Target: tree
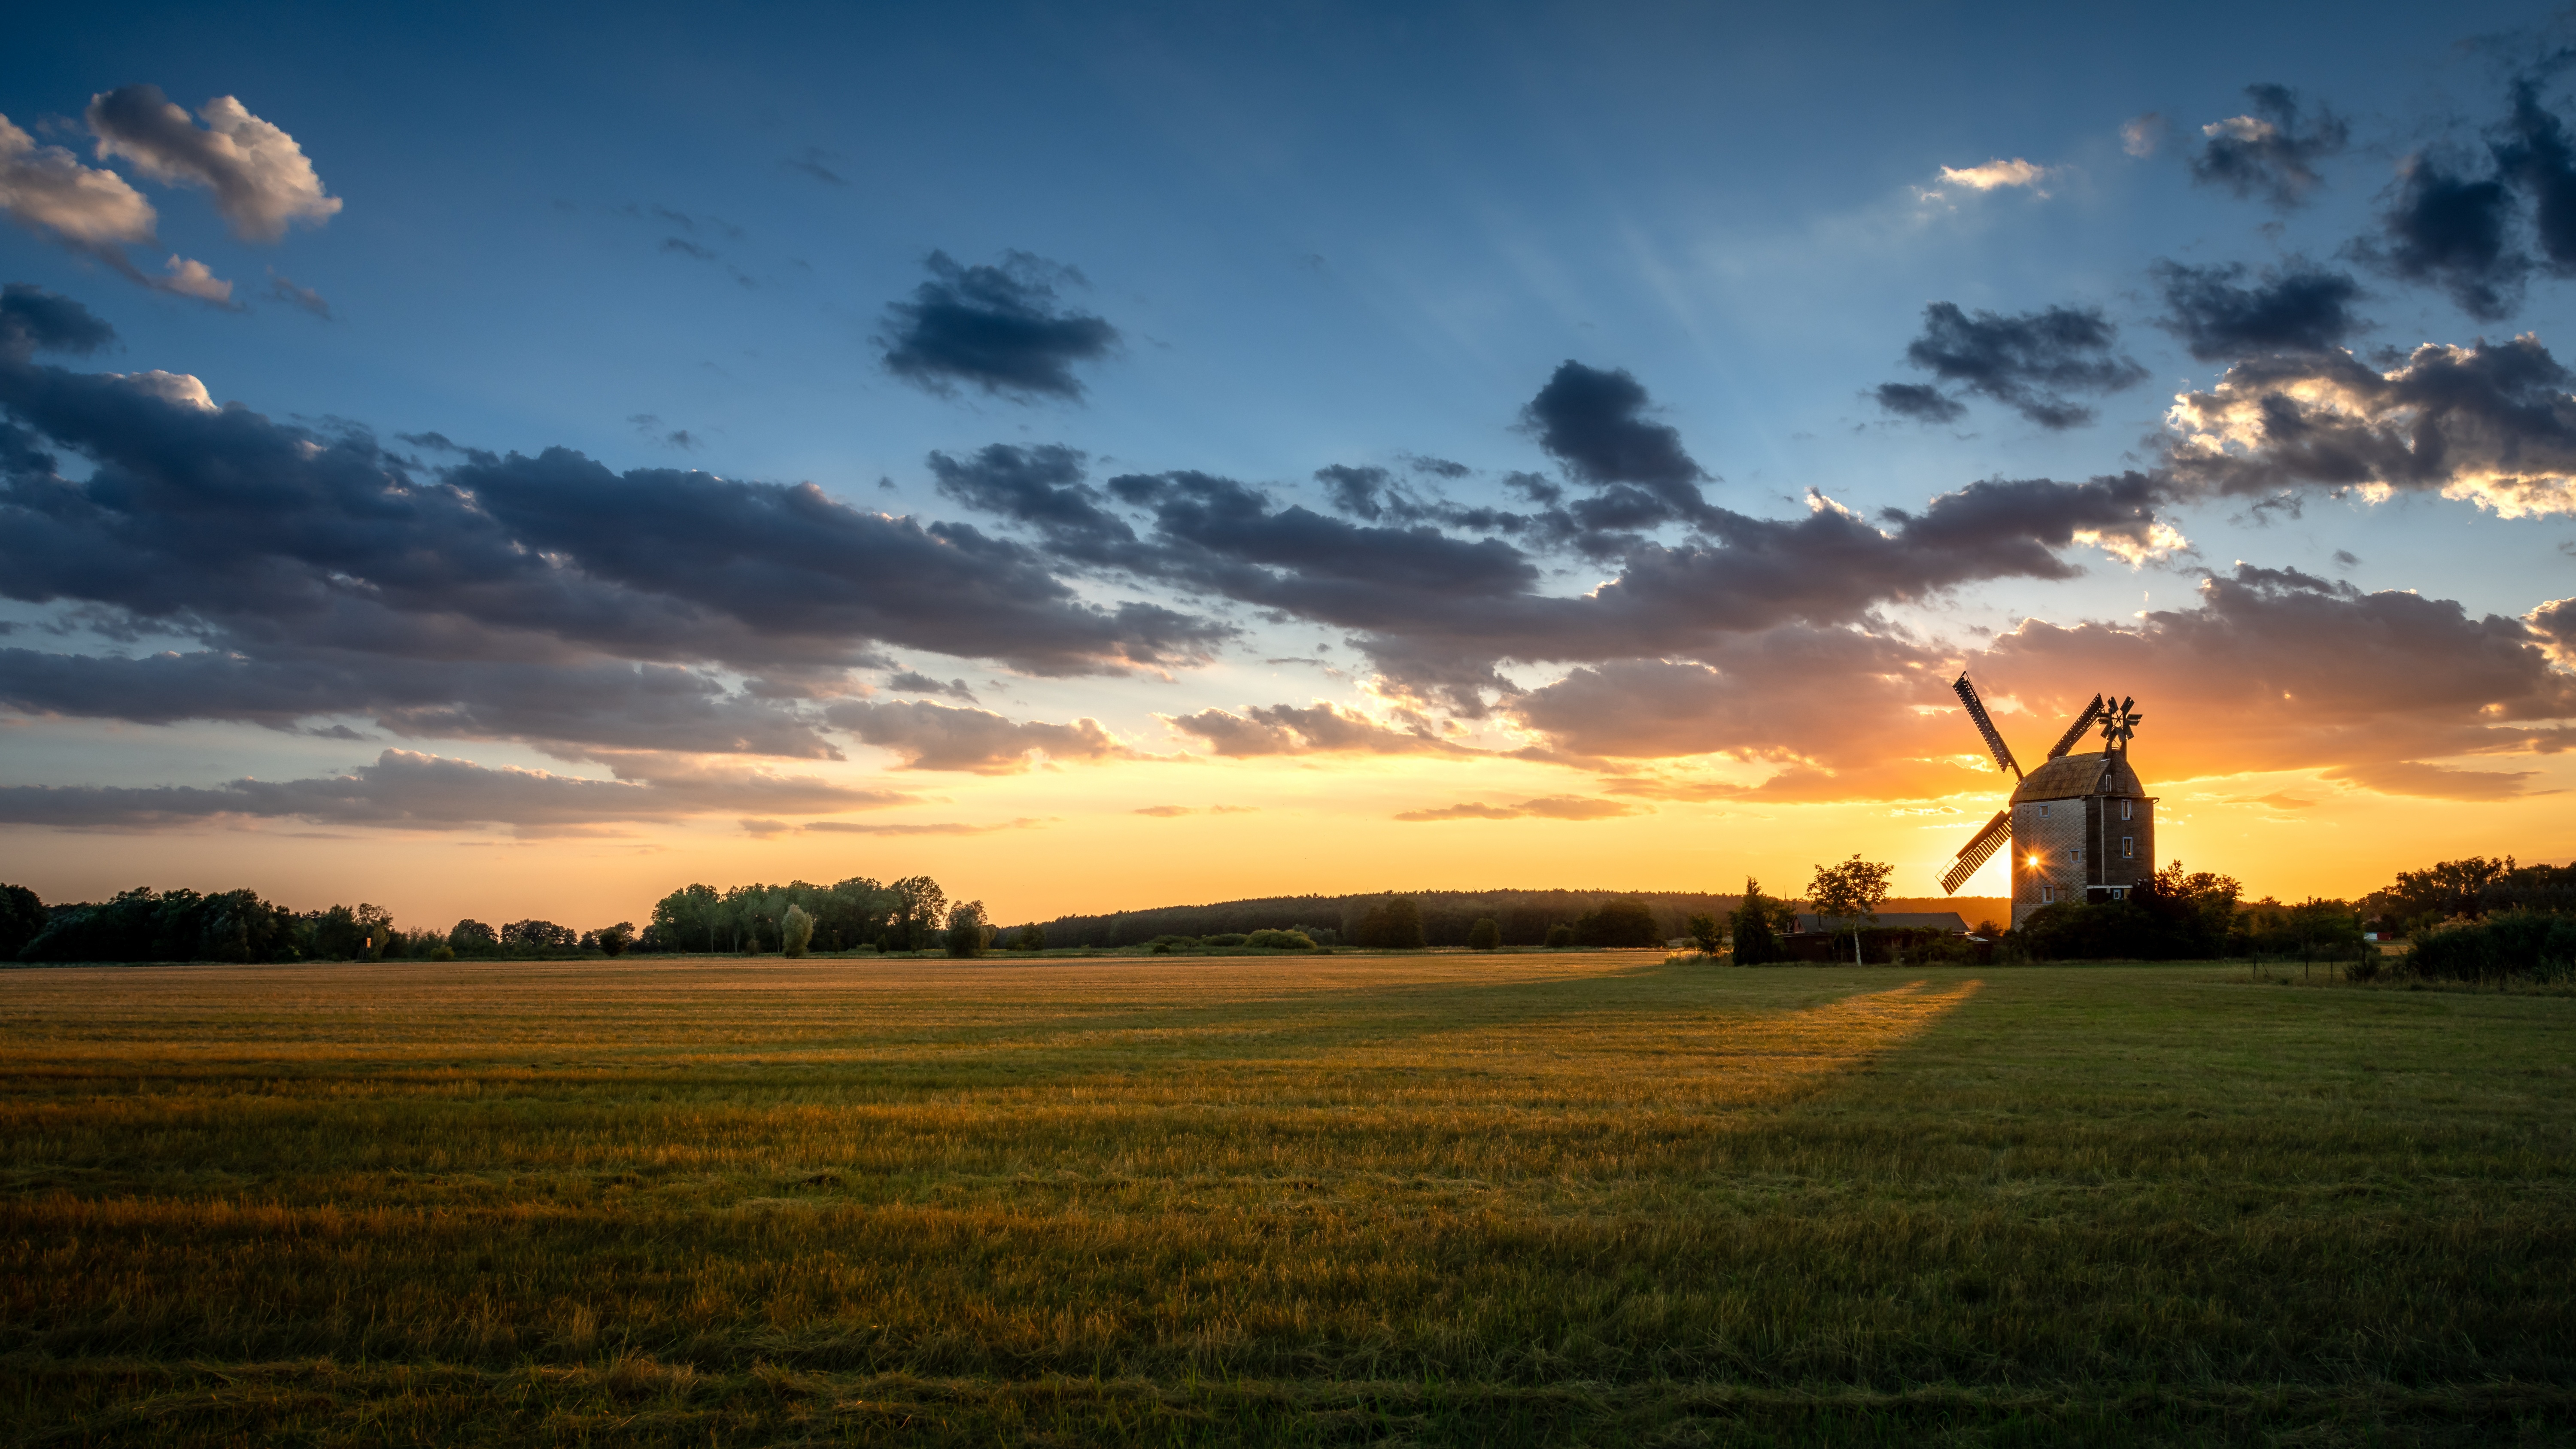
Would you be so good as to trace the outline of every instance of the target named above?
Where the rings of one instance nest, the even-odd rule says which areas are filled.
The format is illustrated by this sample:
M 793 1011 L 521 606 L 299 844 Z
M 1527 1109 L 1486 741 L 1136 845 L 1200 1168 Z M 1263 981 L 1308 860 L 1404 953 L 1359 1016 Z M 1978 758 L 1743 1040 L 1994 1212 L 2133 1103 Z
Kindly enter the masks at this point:
M 1369 908 L 1354 931 L 1354 944 L 1363 948 L 1386 949 L 1418 949 L 1426 945 L 1418 904 L 1412 897 L 1395 897 Z
M 1783 953 L 1774 928 L 1775 919 L 1784 904 L 1764 896 L 1756 879 L 1748 877 L 1742 901 L 1729 916 L 1729 932 L 1733 945 L 1733 958 L 1738 965 L 1760 965 L 1782 960 Z
M 1867 862 L 1857 853 L 1846 862 L 1830 866 L 1818 866 L 1809 893 L 1821 925 L 1829 920 L 1850 922 L 1854 939 L 1856 964 L 1859 959 L 1862 925 L 1877 923 L 1877 907 L 1887 896 L 1887 883 L 1894 870 L 1893 864 Z
M 1482 918 L 1475 921 L 1470 929 L 1467 943 L 1470 949 L 1480 951 L 1498 951 L 1501 944 L 1501 930 L 1498 922 L 1490 918 Z
M 1649 947 L 1659 944 L 1662 938 L 1650 908 L 1643 900 L 1631 896 L 1609 900 L 1577 920 L 1575 928 L 1577 939 L 1586 945 L 1602 947 Z
M 988 942 L 989 926 L 983 904 L 980 900 L 959 903 L 948 910 L 945 942 L 947 954 L 954 958 L 969 958 L 981 956 Z
M 1576 941 L 1576 931 L 1572 924 L 1560 922 L 1548 928 L 1543 945 L 1548 949 L 1563 949 L 1572 947 Z
M 503 948 L 520 952 L 537 952 L 574 949 L 578 942 L 578 935 L 569 928 L 536 918 L 507 923 L 499 932 L 499 943 Z
M 1703 956 L 1715 958 L 1722 941 L 1721 927 L 1714 916 L 1706 913 L 1697 913 L 1688 917 L 1685 923 L 1686 931 Z
M 724 929 L 722 921 L 722 897 L 712 886 L 695 883 L 674 891 L 655 904 L 646 935 L 658 948 L 676 951 L 703 950 L 712 955 L 717 949 L 719 931 Z
M 48 912 L 37 894 L 29 888 L 15 885 L 0 885 L 0 960 L 15 960 L 22 949 L 42 931 L 46 923 Z
M 597 947 L 606 955 L 613 958 L 622 955 L 633 946 L 636 938 L 636 929 L 632 923 L 622 921 L 611 926 L 600 928 L 595 934 Z
M 1034 923 L 1021 927 L 1014 940 L 1014 949 L 1031 952 L 1043 952 L 1047 947 L 1047 933 L 1044 925 Z
M 780 921 L 781 954 L 792 958 L 805 956 L 815 930 L 815 918 L 798 905 L 789 904 Z
M 500 936 L 489 925 L 469 918 L 459 921 L 448 933 L 446 944 L 458 955 L 495 954 L 500 948 Z
M 916 952 L 928 946 L 946 911 L 946 892 L 933 880 L 925 875 L 898 879 L 889 887 L 894 902 L 887 934 L 887 949 Z

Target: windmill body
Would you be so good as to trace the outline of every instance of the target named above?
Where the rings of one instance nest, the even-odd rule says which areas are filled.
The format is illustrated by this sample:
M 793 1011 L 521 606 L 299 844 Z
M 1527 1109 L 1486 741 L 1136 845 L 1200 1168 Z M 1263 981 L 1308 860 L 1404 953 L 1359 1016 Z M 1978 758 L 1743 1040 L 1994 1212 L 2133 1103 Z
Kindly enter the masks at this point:
M 2053 758 L 2023 779 L 2011 798 L 2013 926 L 2017 928 L 2042 906 L 2062 902 L 2117 900 L 2153 876 L 2155 798 L 2148 796 L 2122 749 Z
M 2155 797 L 2148 796 L 2129 761 L 2127 746 L 2141 717 L 2133 711 L 2134 698 L 2112 701 L 2098 694 L 2059 739 L 2042 766 L 2025 775 L 1964 673 L 1953 686 L 1999 768 L 2019 778 L 2009 803 L 1963 847 L 1942 881 L 1950 894 L 1999 850 L 2010 848 L 2014 929 L 2035 912 L 2051 904 L 2118 901 L 2153 876 Z M 2069 753 L 2098 724 L 2105 749 L 2081 754 Z

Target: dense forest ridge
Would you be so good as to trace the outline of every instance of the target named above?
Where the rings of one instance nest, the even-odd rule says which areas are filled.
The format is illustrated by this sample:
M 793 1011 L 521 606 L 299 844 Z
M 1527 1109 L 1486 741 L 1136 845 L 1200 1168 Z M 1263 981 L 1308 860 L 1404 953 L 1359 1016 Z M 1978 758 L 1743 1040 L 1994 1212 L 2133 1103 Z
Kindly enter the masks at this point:
M 1357 941 L 1366 913 L 1396 898 L 1411 898 L 1419 912 L 1424 940 L 1428 946 L 1466 946 L 1475 921 L 1490 918 L 1500 927 L 1502 945 L 1542 945 L 1555 927 L 1572 925 L 1614 899 L 1643 901 L 1655 920 L 1658 941 L 1686 936 L 1686 921 L 1697 913 L 1724 919 L 1742 903 L 1741 893 L 1670 892 L 1566 889 L 1497 889 L 1480 891 L 1419 891 L 1261 897 L 1099 914 L 1067 915 L 1037 923 L 1050 947 L 1112 947 L 1140 945 L 1165 936 L 1203 937 L 1268 929 L 1299 930 L 1324 945 Z M 1954 911 L 1972 928 L 1982 921 L 2009 922 L 2008 897 L 1961 897 L 1889 898 L 1879 907 L 1881 914 Z
M 976 900 L 951 902 L 936 881 L 917 875 L 886 882 L 858 876 L 827 886 L 806 882 L 680 887 L 655 904 L 643 930 L 625 920 L 583 932 L 535 918 L 494 926 L 468 918 L 446 928 L 402 929 L 371 903 L 300 912 L 244 890 L 216 893 L 138 888 L 103 901 L 47 905 L 26 887 L 0 884 L 0 961 L 67 962 L 525 959 L 651 952 L 698 954 L 1040 950 L 1147 950 L 1186 941 L 1201 947 L 1646 946 L 1686 937 L 1701 945 L 1744 926 L 1744 896 L 1717 893 L 1503 890 L 1279 896 L 1088 915 L 999 927 Z M 2367 927 L 2386 938 L 2437 935 L 2471 957 L 2576 963 L 2576 868 L 2470 856 L 2399 874 L 2394 883 L 2359 900 L 2245 901 L 2235 879 L 2172 865 L 2122 903 L 2058 903 L 2009 933 L 1982 929 L 2010 918 L 2001 897 L 1873 897 L 1878 916 L 1951 910 L 1987 939 L 2009 934 L 2014 959 L 2206 959 L 2224 950 L 2358 946 Z M 1767 897 L 1752 919 L 1758 941 L 1789 927 L 1801 903 Z M 2493 918 L 2503 933 L 2492 940 L 2449 929 Z M 1882 882 L 1888 866 L 1849 862 Z M 1245 942 L 1263 931 L 1293 938 Z

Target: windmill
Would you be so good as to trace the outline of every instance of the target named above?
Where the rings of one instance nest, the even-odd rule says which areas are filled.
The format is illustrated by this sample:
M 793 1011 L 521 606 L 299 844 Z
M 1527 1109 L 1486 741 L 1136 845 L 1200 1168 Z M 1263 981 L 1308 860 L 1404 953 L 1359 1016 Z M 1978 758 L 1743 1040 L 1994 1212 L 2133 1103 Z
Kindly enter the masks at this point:
M 1997 814 L 1962 847 L 1942 878 L 1945 894 L 1954 894 L 1963 883 L 2014 838 L 2013 809 L 2009 805 Z M 1952 686 L 2000 770 L 2011 772 L 2025 789 L 2034 777 L 2025 774 L 1992 719 L 1968 676 L 1964 672 Z M 2052 763 L 2066 757 L 2073 746 L 2099 721 L 2107 720 L 2104 695 L 2096 694 L 2049 751 L 2046 760 Z M 2133 698 L 2119 705 L 2119 714 L 2127 720 L 2119 739 L 2124 744 L 2138 716 L 2126 714 Z M 2106 738 L 2114 726 L 2105 722 Z M 2016 789 L 2016 803 L 2023 791 Z

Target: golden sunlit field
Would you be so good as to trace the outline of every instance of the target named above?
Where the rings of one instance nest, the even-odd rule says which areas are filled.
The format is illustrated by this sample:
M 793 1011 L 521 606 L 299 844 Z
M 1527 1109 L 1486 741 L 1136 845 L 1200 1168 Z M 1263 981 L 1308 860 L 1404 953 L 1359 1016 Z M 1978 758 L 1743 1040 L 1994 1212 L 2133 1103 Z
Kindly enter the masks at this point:
M 869 960 L 66 969 L 0 973 L 0 1441 L 15 1444 L 752 1443 L 2562 1443 L 2576 1430 L 2576 998 L 2257 982 L 2244 967 L 1745 970 L 1663 962 L 1659 953 L 953 963 Z

